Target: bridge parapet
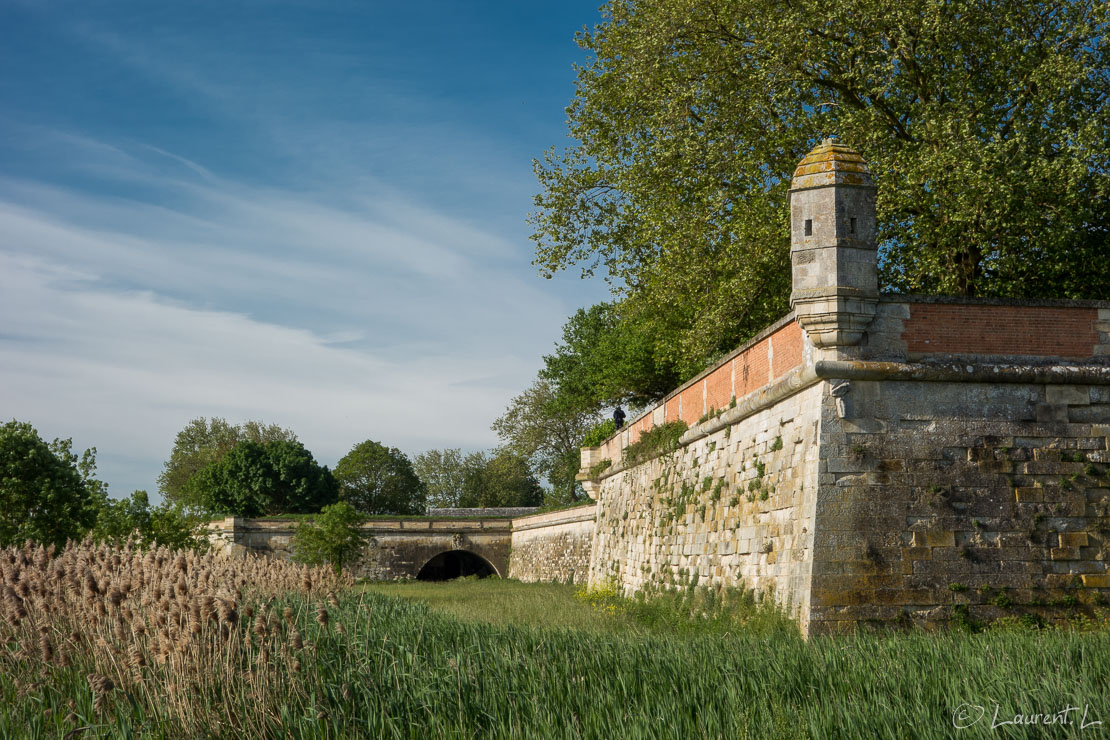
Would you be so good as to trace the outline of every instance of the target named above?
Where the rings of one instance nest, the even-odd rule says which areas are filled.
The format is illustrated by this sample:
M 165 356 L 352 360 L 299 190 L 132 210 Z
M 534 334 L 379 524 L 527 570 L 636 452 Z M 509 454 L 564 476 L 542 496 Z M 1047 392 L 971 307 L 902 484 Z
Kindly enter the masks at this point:
M 443 519 L 427 518 L 367 519 L 360 528 L 370 537 L 362 557 L 351 569 L 354 576 L 383 580 L 418 578 L 423 568 L 439 555 L 452 552 L 469 553 L 487 562 L 496 575 L 507 575 L 513 519 L 492 517 Z M 297 526 L 305 520 L 280 518 L 252 519 L 231 517 L 209 523 L 211 540 L 216 548 L 232 556 L 244 557 L 248 552 L 287 559 L 293 556 L 293 539 Z

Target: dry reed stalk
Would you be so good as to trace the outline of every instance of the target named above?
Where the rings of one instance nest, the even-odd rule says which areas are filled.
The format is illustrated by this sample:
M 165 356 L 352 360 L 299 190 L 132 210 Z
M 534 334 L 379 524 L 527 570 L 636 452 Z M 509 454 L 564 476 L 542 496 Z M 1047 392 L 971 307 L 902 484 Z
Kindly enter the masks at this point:
M 96 714 L 100 712 L 109 693 L 114 690 L 115 686 L 111 679 L 106 676 L 99 674 L 91 673 L 87 675 L 87 680 L 93 693 L 94 699 L 93 709 Z
M 265 559 L 233 560 L 216 556 L 175 553 L 159 548 L 140 550 L 133 543 L 117 547 L 86 542 L 69 544 L 62 551 L 33 547 L 0 549 L 0 641 L 18 645 L 17 653 L 0 651 L 0 676 L 15 676 L 25 670 L 24 660 L 43 665 L 80 666 L 94 695 L 94 710 L 102 711 L 119 681 L 108 677 L 134 675 L 140 679 L 129 692 L 142 701 L 153 702 L 179 721 L 183 735 L 223 720 L 212 713 L 221 711 L 188 700 L 200 684 L 215 680 L 226 686 L 240 686 L 255 706 L 269 706 L 285 689 L 279 687 L 279 674 L 262 668 L 270 663 L 272 641 L 287 631 L 288 644 L 301 651 L 305 645 L 291 608 L 274 605 L 276 595 L 297 591 L 313 599 L 326 594 L 329 603 L 336 604 L 334 591 L 350 584 L 349 577 L 336 577 L 330 570 Z M 327 629 L 329 617 L 321 603 L 316 618 Z M 219 629 L 203 629 L 211 621 Z M 158 667 L 146 671 L 152 661 Z

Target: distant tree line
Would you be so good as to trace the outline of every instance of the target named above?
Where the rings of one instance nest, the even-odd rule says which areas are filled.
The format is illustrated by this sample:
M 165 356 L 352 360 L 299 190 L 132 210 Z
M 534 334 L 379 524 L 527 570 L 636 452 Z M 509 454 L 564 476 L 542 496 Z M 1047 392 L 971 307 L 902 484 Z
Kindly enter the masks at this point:
M 317 463 L 291 430 L 255 422 L 232 426 L 225 419 L 192 420 L 179 434 L 159 480 L 160 491 L 166 500 L 213 514 L 250 517 L 284 514 L 315 513 L 336 502 L 345 502 L 362 515 L 416 515 L 425 513 L 429 506 L 446 507 L 527 506 L 543 503 L 544 491 L 523 457 L 508 450 L 463 454 L 460 449 L 430 450 L 410 458 L 402 451 L 369 439 L 355 445 L 331 470 Z
M 349 523 L 370 515 L 423 515 L 429 507 L 533 506 L 543 503 L 544 491 L 524 458 L 508 450 L 464 454 L 457 449 L 427 451 L 410 460 L 402 451 L 369 439 L 354 446 L 332 470 L 319 464 L 291 430 L 254 421 L 234 425 L 221 418 L 191 420 L 178 434 L 157 484 L 164 502 L 152 507 L 147 492 L 140 489 L 121 501 L 108 496 L 106 484 L 96 478 L 95 447 L 76 455 L 68 438 L 46 442 L 28 422 L 13 421 L 0 425 L 0 547 L 31 541 L 58 546 L 84 537 L 121 542 L 129 539 L 141 546 L 160 545 L 201 549 L 207 546 L 206 522 L 218 516 L 257 517 L 286 514 L 322 514 L 316 533 L 305 533 L 304 550 L 326 554 L 325 562 L 341 563 L 343 558 L 331 549 L 339 542 L 358 542 Z

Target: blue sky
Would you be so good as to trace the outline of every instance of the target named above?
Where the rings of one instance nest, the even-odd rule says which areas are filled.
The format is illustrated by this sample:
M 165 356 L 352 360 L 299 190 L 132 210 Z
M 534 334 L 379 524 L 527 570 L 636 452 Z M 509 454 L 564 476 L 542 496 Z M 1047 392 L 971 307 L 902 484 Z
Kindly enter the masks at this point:
M 44 438 L 73 437 L 75 448 L 97 447 L 100 474 L 116 497 L 141 487 L 151 491 L 177 431 L 196 416 L 262 420 L 292 428 L 321 462 L 332 465 L 353 445 L 370 438 L 413 454 L 434 447 L 485 448 L 497 442 L 488 426 L 532 379 L 570 312 L 606 297 L 605 285 L 569 274 L 547 281 L 537 277 L 526 219 L 537 187 L 530 163 L 548 147 L 566 143 L 565 108 L 573 93 L 573 63 L 585 61 L 573 34 L 600 21 L 597 0 L 586 2 L 187 2 L 0 2 L 0 417 L 32 422 Z

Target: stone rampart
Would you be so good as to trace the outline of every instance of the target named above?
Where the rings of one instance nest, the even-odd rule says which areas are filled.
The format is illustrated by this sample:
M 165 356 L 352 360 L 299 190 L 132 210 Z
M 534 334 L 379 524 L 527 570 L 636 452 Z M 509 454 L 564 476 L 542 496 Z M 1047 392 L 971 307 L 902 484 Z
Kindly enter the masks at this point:
M 513 519 L 512 544 L 508 577 L 527 582 L 587 583 L 595 530 L 596 506 L 590 505 L 558 511 L 542 513 Z
M 932 625 L 956 619 L 991 619 L 1020 613 L 1044 620 L 1063 619 L 1110 600 L 1110 302 L 990 300 L 877 295 L 872 187 L 863 159 L 833 140 L 808 155 L 794 177 L 791 207 L 794 312 L 682 387 L 598 447 L 583 449 L 580 480 L 599 504 L 589 582 L 615 579 L 626 591 L 698 583 L 743 586 L 770 593 L 793 612 L 806 633 L 838 631 L 873 622 Z M 679 419 L 689 425 L 676 450 L 644 459 L 626 459 L 626 449 L 652 428 Z

